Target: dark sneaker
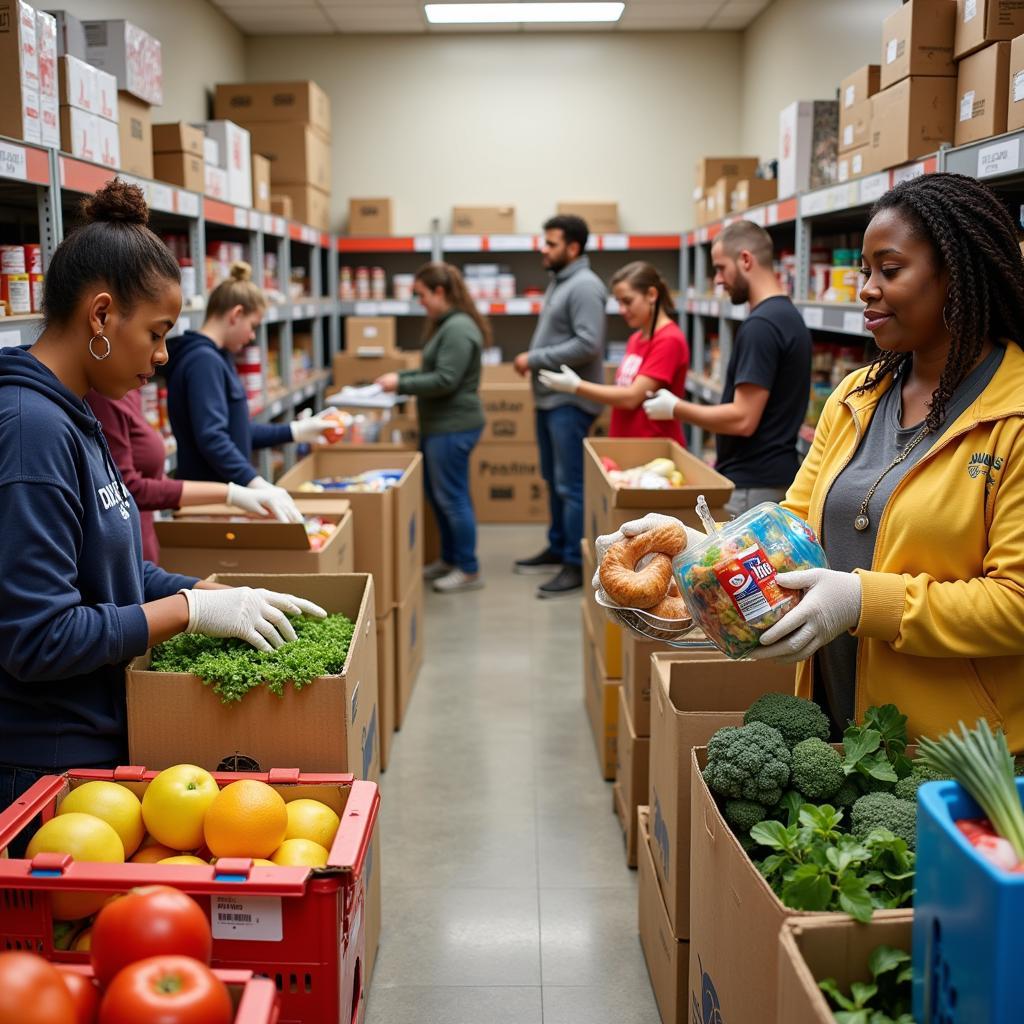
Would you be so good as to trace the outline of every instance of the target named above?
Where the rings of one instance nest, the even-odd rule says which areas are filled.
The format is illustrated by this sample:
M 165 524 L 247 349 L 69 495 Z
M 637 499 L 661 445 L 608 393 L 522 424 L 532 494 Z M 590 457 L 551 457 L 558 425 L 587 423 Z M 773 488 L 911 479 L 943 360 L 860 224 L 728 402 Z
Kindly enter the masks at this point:
M 531 558 L 517 560 L 514 564 L 514 573 L 523 575 L 544 573 L 548 573 L 560 569 L 563 564 L 562 558 L 550 549 L 547 549 L 541 553 Z
M 581 590 L 583 581 L 581 565 L 564 565 L 559 573 L 551 580 L 539 587 L 537 591 L 537 597 L 544 599 L 569 595 Z

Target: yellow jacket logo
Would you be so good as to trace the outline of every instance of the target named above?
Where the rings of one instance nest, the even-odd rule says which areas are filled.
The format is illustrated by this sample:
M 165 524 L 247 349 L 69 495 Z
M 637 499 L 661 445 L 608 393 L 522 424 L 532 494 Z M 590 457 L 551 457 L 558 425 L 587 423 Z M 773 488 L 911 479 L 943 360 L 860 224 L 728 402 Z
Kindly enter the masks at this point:
M 994 456 L 987 453 L 974 453 L 970 459 L 967 470 L 968 474 L 972 479 L 976 479 L 983 474 L 986 475 L 1000 470 L 1003 463 L 1003 458 Z

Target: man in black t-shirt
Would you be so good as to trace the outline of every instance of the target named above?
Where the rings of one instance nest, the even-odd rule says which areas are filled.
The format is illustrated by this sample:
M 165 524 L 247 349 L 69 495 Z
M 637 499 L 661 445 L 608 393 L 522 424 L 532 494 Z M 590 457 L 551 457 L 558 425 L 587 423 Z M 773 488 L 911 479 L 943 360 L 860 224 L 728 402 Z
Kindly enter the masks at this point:
M 707 406 L 683 400 L 663 388 L 643 405 L 650 419 L 678 419 L 717 434 L 717 470 L 734 482 L 735 490 L 726 510 L 736 516 L 761 501 L 781 501 L 798 468 L 797 436 L 807 410 L 810 390 L 812 339 L 801 315 L 780 286 L 773 269 L 773 245 L 767 231 L 747 220 L 725 227 L 711 249 L 716 285 L 722 285 L 734 304 L 750 303 L 750 313 L 735 335 L 720 405 Z

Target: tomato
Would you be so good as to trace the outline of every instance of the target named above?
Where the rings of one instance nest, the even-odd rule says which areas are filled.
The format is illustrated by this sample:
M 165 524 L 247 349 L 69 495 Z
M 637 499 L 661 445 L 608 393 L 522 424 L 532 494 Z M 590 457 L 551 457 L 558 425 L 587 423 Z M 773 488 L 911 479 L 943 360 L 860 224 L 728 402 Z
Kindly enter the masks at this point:
M 162 1024 L 231 1024 L 234 1012 L 227 988 L 205 964 L 183 956 L 156 956 L 130 964 L 117 975 L 107 989 L 101 1004 L 98 1024 L 141 1024 L 148 1021 L 158 1021 Z
M 105 987 L 122 968 L 135 961 L 164 954 L 175 954 L 193 958 L 208 965 L 212 950 L 211 928 L 205 913 L 192 898 L 176 889 L 166 886 L 149 886 L 135 889 L 103 908 L 97 916 L 92 928 L 90 957 L 94 972 L 101 987 Z
M 75 1004 L 62 976 L 54 966 L 35 954 L 19 951 L 0 953 L 0 1024 L 76 1024 Z
M 76 1024 L 95 1024 L 100 998 L 99 989 L 94 980 L 76 971 L 60 969 L 61 975 L 74 1001 L 76 1014 Z

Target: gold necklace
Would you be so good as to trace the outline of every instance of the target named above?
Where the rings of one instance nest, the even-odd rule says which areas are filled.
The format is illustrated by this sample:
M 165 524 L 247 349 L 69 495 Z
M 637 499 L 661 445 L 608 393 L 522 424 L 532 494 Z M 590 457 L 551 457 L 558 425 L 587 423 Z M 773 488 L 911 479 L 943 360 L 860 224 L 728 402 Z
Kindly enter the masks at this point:
M 871 524 L 868 512 L 869 503 L 886 475 L 907 459 L 929 431 L 926 425 L 909 443 L 883 471 L 868 491 L 860 507 L 853 524 L 855 529 L 860 532 L 867 530 Z

